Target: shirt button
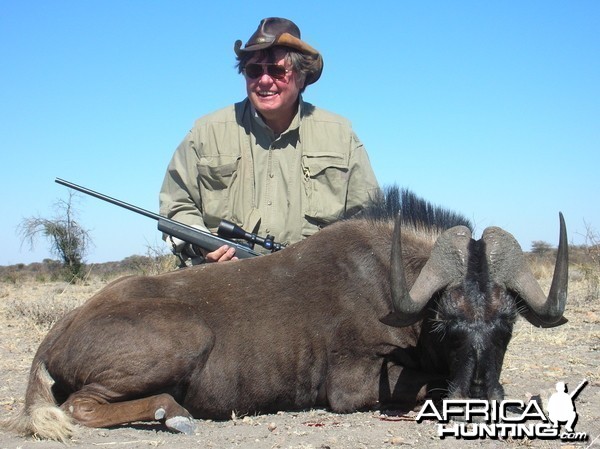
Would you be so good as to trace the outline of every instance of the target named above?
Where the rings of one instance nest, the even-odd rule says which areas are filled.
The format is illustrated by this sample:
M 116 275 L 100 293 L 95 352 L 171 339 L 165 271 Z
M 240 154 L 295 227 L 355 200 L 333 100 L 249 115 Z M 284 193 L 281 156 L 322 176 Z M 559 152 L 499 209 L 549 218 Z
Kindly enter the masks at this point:
M 270 207 L 272 205 L 272 201 L 268 201 L 267 203 Z

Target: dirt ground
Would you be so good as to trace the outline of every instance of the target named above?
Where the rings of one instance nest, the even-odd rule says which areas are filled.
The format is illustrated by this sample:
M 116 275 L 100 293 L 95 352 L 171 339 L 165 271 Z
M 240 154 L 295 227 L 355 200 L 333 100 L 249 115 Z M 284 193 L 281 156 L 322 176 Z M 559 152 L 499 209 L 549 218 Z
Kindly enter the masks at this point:
M 405 414 L 373 411 L 340 415 L 324 410 L 313 410 L 234 418 L 225 422 L 199 421 L 195 435 L 171 434 L 158 424 L 139 424 L 110 429 L 94 429 L 78 427 L 75 437 L 67 446 L 81 448 L 101 447 L 134 449 L 154 447 L 183 448 L 261 448 L 336 449 L 412 447 L 448 448 L 464 447 L 493 448 L 497 447 L 568 448 L 600 447 L 600 323 L 600 307 L 597 300 L 581 300 L 576 286 L 571 288 L 566 316 L 570 321 L 563 326 L 552 329 L 538 329 L 519 318 L 506 358 L 501 379 L 508 399 L 525 400 L 530 396 L 540 394 L 547 397 L 557 381 L 564 381 L 572 390 L 584 379 L 590 381 L 577 397 L 575 403 L 579 418 L 574 431 L 587 433 L 588 439 L 583 442 L 561 442 L 557 440 L 526 439 L 474 440 L 440 439 L 437 433 L 437 423 L 432 421 L 415 422 L 416 412 Z M 3 418 L 13 416 L 22 408 L 27 376 L 33 356 L 47 329 L 30 316 L 17 316 L 14 304 L 39 302 L 60 309 L 65 304 L 76 305 L 89 297 L 103 285 L 99 280 L 88 285 L 68 285 L 57 283 L 0 283 L 0 410 Z M 65 448 L 62 443 L 25 438 L 0 429 L 0 448 Z

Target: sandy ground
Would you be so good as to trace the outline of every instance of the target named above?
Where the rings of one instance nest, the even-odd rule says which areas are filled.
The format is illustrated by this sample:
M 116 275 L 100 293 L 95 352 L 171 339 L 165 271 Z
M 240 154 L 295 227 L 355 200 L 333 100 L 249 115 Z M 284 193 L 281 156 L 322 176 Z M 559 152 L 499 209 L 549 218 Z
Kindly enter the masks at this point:
M 150 447 L 187 448 L 191 447 L 212 448 L 353 448 L 429 447 L 437 448 L 476 447 L 480 448 L 511 447 L 551 448 L 600 447 L 600 324 L 600 307 L 597 300 L 579 300 L 577 289 L 571 288 L 566 325 L 552 329 L 536 329 L 520 318 L 507 354 L 501 379 L 507 398 L 524 400 L 532 394 L 549 394 L 557 381 L 564 381 L 572 389 L 584 379 L 590 381 L 577 397 L 575 404 L 579 417 L 575 431 L 587 433 L 588 439 L 584 442 L 561 442 L 557 440 L 526 439 L 476 440 L 468 441 L 451 438 L 440 439 L 437 434 L 437 423 L 431 421 L 415 422 L 416 412 L 401 415 L 392 411 L 385 413 L 374 411 L 340 415 L 324 410 L 313 410 L 234 418 L 223 422 L 199 420 L 195 436 L 168 433 L 160 424 L 139 424 L 110 429 L 94 429 L 79 427 L 68 447 L 146 448 Z M 22 408 L 27 376 L 33 356 L 47 329 L 32 318 L 15 314 L 15 305 L 27 302 L 49 304 L 60 314 L 62 308 L 72 307 L 90 297 L 103 284 L 97 281 L 89 285 L 67 285 L 56 283 L 0 283 L 0 409 L 3 418 L 13 416 Z M 0 448 L 65 448 L 62 443 L 25 438 L 0 429 Z

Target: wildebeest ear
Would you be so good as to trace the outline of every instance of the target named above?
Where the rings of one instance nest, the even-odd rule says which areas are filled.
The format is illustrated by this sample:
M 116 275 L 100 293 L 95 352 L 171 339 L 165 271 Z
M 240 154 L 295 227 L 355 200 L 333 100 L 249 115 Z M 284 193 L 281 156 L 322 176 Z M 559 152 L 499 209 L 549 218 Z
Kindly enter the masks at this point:
M 418 321 L 422 319 L 422 313 L 414 314 L 402 314 L 395 312 L 390 312 L 389 314 L 379 320 L 383 324 L 394 327 L 405 327 L 413 324 Z
M 531 310 L 528 306 L 523 303 L 519 303 L 519 313 L 531 324 L 539 328 L 551 328 L 559 326 L 564 324 L 569 321 L 563 316 L 560 317 L 557 322 L 551 323 L 543 320 Z

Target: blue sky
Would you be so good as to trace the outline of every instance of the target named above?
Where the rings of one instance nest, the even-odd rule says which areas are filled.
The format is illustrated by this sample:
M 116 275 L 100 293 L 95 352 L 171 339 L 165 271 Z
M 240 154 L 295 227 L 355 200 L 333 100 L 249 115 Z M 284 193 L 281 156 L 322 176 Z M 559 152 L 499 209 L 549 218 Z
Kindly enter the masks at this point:
M 53 204 L 68 197 L 68 189 L 53 182 L 57 176 L 153 211 L 158 211 L 158 193 L 168 161 L 196 118 L 244 98 L 244 81 L 234 68 L 233 42 L 248 39 L 264 16 L 283 16 L 299 24 L 304 39 L 324 54 L 325 68 L 321 80 L 306 90 L 305 100 L 349 118 L 367 149 L 379 183 L 406 186 L 428 200 L 462 213 L 474 221 L 478 236 L 486 226 L 495 225 L 512 232 L 526 250 L 534 239 L 558 244 L 558 211 L 566 216 L 570 242 L 583 243 L 587 225 L 600 231 L 600 175 L 600 1 L 392 1 L 376 2 L 318 1 L 261 3 L 249 1 L 14 1 L 0 0 L 0 159 L 4 212 L 0 221 L 0 265 L 40 261 L 50 256 L 47 241 L 38 240 L 33 251 L 21 242 L 16 226 L 27 216 L 54 216 Z M 80 223 L 90 230 L 93 242 L 87 262 L 118 260 L 133 254 L 144 254 L 161 243 L 155 222 L 89 196 L 77 202 Z

